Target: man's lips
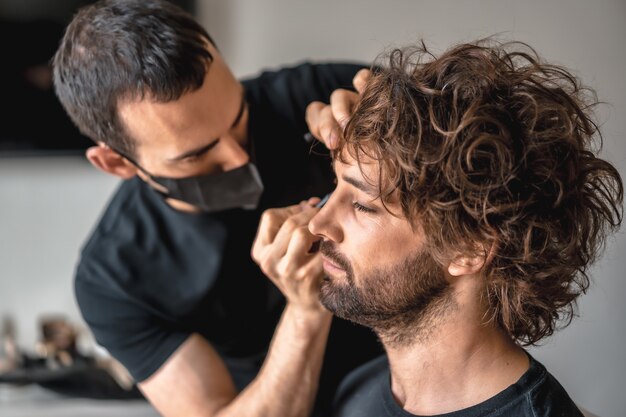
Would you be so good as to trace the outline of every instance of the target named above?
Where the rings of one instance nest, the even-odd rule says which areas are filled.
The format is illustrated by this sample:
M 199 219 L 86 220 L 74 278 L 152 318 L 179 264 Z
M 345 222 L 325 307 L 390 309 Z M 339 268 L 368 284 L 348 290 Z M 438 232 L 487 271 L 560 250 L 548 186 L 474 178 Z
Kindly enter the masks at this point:
M 322 254 L 323 267 L 325 271 L 330 272 L 345 272 L 345 270 L 336 264 L 332 262 L 329 258 L 323 255 Z

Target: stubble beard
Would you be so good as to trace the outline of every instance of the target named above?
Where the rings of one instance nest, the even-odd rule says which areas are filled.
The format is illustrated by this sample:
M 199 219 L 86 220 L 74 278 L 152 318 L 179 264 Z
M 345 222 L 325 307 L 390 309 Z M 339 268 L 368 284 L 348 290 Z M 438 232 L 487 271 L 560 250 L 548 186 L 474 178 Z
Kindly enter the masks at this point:
M 325 307 L 339 317 L 373 329 L 385 345 L 399 348 L 417 342 L 424 342 L 450 311 L 456 307 L 450 286 L 444 275 L 441 267 L 429 254 L 422 250 L 408 256 L 397 264 L 382 268 L 373 268 L 359 278 L 359 286 L 355 284 L 354 273 L 349 261 L 335 249 L 332 243 L 325 241 L 319 246 L 322 254 L 347 272 L 345 280 L 328 277 L 323 280 L 320 291 L 320 300 Z

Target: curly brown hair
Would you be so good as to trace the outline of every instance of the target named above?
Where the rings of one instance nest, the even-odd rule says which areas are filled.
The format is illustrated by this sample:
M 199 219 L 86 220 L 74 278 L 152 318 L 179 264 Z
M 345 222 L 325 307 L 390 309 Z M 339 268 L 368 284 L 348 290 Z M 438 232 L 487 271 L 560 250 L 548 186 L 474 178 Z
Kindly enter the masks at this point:
M 364 156 L 378 161 L 380 173 L 379 190 L 383 202 L 398 197 L 404 214 L 409 219 L 418 219 L 428 240 L 427 249 L 440 261 L 455 253 L 486 256 L 484 301 L 488 307 L 486 319 L 495 322 L 520 344 L 531 345 L 552 334 L 560 322 L 563 328 L 571 322 L 577 297 L 586 291 L 589 285 L 588 268 L 603 248 L 608 233 L 617 229 L 622 221 L 623 184 L 615 166 L 597 156 L 602 140 L 593 112 L 597 102 L 595 93 L 582 85 L 572 73 L 561 67 L 545 63 L 530 46 L 519 42 L 502 43 L 489 39 L 454 47 L 436 58 L 423 44 L 411 49 L 396 49 L 372 67 L 373 73 L 332 157 L 344 161 L 345 150 L 361 165 Z

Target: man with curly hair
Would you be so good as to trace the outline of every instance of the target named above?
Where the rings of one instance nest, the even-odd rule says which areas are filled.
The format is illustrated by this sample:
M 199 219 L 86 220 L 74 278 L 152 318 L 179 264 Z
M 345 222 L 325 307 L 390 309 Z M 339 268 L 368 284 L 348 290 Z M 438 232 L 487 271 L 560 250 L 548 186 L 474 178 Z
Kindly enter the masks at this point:
M 571 321 L 577 298 L 589 288 L 588 268 L 600 253 L 608 233 L 618 228 L 622 218 L 623 184 L 615 167 L 597 155 L 600 134 L 593 116 L 594 95 L 567 70 L 544 62 L 532 49 L 520 43 L 502 44 L 489 40 L 456 46 L 436 58 L 423 46 L 410 50 L 394 50 L 386 63 L 376 66 L 332 156 L 337 179 L 336 189 L 324 207 L 310 216 L 309 231 L 321 239 L 320 249 L 327 278 L 321 283 L 321 302 L 336 315 L 374 329 L 385 347 L 387 354 L 354 371 L 343 383 L 336 397 L 335 416 L 347 417 L 435 415 L 458 416 L 581 416 L 580 411 L 554 377 L 522 347 L 535 344 Z

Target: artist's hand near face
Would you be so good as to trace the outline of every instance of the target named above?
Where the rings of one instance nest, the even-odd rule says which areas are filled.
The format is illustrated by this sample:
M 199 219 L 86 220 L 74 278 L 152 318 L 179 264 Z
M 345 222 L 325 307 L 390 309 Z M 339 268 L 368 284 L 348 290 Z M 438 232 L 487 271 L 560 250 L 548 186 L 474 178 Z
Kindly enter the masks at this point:
M 267 210 L 263 213 L 252 249 L 252 256 L 254 260 L 281 291 L 290 304 L 305 311 L 323 314 L 327 312 L 319 301 L 319 289 L 323 274 L 321 255 L 317 251 L 311 252 L 310 249 L 319 238 L 310 233 L 308 227 L 309 220 L 320 210 L 313 205 L 320 200 L 313 198 L 298 205 Z
M 365 86 L 367 81 L 371 75 L 371 71 L 367 69 L 362 69 L 354 76 L 353 83 L 356 92 L 344 89 L 337 89 L 331 95 L 329 105 L 318 101 L 311 102 L 308 106 L 306 112 L 306 120 L 310 131 L 313 136 L 325 144 L 328 149 L 334 149 L 337 145 L 339 136 L 350 117 L 357 101 Z

